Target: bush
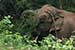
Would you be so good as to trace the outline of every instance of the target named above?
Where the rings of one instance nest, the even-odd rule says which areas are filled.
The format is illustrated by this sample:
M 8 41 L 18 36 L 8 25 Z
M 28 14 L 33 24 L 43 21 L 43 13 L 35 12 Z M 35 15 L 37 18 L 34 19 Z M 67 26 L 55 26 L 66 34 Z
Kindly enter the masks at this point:
M 10 20 L 9 21 L 10 16 L 5 16 L 3 20 L 0 21 L 0 50 L 9 50 L 13 49 L 13 50 L 17 48 L 21 47 L 21 44 L 23 47 L 24 44 L 22 42 L 22 36 L 21 38 L 20 33 L 16 32 L 14 33 L 11 31 L 10 30 L 12 29 L 13 25 Z
M 19 32 L 23 35 L 28 34 L 30 33 L 31 35 L 31 33 L 37 25 L 38 24 L 38 20 L 35 16 L 35 14 L 36 14 L 34 10 L 25 10 L 21 15 L 20 19 L 16 21 L 18 22 L 15 23 L 14 31 L 15 30 Z
M 73 42 L 74 38 L 66 39 L 62 42 L 60 39 L 58 39 L 51 35 L 50 35 L 44 39 L 41 43 L 42 44 L 41 47 L 43 46 L 44 49 L 44 45 L 46 49 L 44 50 L 75 50 L 75 46 L 73 46 L 74 42 L 74 40 Z
M 38 45 L 36 41 L 32 40 L 29 40 L 28 35 L 25 35 L 22 37 L 19 32 L 15 32 L 11 31 L 12 27 L 14 26 L 10 20 L 8 20 L 12 17 L 8 16 L 4 16 L 6 17 L 4 19 L 0 21 L 0 50 L 75 50 L 75 42 L 74 41 L 75 39 L 71 37 L 71 38 L 64 40 L 63 43 L 61 43 L 62 41 L 61 40 L 56 38 L 52 35 L 51 34 L 47 37 L 43 37 L 45 38 L 41 41 L 39 41 L 40 45 Z M 29 36 L 30 36 L 30 35 L 29 34 Z

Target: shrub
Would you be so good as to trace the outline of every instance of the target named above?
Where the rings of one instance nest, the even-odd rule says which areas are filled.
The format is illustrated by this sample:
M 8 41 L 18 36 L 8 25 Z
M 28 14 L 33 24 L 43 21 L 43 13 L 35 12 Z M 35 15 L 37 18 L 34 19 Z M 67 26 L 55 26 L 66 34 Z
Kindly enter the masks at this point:
M 15 32 L 11 31 L 12 27 L 14 26 L 10 20 L 8 20 L 12 17 L 8 16 L 4 16 L 6 17 L 4 19 L 0 21 L 0 50 L 75 50 L 75 42 L 74 41 L 75 39 L 72 37 L 63 41 L 63 43 L 61 43 L 62 41 L 60 39 L 56 38 L 52 35 L 51 34 L 47 37 L 43 37 L 45 38 L 41 41 L 39 41 L 40 45 L 37 45 L 37 42 L 33 40 L 29 40 L 28 35 L 25 35 L 22 37 L 19 32 Z M 30 36 L 30 35 L 29 34 L 29 36 Z

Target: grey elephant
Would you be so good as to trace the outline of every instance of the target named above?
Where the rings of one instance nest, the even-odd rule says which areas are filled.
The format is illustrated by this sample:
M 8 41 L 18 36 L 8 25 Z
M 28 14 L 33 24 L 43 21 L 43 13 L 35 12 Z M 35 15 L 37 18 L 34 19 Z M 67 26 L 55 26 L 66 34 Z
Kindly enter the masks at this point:
M 51 34 L 52 34 L 58 38 L 63 40 L 64 38 L 69 38 L 71 36 L 71 33 L 74 33 L 75 30 L 75 22 L 74 22 L 75 21 L 75 13 L 69 12 L 64 10 L 58 9 L 56 8 L 47 4 L 41 7 L 40 9 L 37 10 L 37 13 L 36 16 L 39 22 L 34 33 L 33 33 L 33 36 L 38 37 L 38 39 L 41 39 L 41 37 L 44 37 L 47 36 L 49 33 L 46 32 L 51 32 Z M 37 32 L 36 34 L 35 32 Z M 52 33 L 53 32 L 53 33 Z

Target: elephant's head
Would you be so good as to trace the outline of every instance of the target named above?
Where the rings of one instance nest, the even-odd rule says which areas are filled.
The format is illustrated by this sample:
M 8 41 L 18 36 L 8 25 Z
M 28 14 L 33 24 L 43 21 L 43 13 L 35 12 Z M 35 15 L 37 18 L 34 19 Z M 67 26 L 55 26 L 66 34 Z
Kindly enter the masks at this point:
M 52 20 L 56 20 L 60 17 L 57 15 L 57 10 L 59 10 L 55 8 L 55 7 L 47 5 L 44 5 L 43 7 L 37 10 L 37 14 L 36 17 L 38 18 L 39 22 L 37 28 L 39 31 L 44 32 L 49 30 L 50 28 L 52 31 L 53 28 L 51 27 L 55 27 L 52 25 L 54 25 L 54 21 Z

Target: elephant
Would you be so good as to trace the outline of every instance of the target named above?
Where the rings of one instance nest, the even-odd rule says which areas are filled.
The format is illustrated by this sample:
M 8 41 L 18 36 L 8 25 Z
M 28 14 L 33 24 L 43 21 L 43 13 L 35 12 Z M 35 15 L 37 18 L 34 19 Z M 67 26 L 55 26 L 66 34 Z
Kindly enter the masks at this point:
M 38 36 L 39 35 L 38 39 L 41 39 L 41 37 L 44 37 L 47 36 L 49 33 L 46 32 L 51 32 L 51 34 L 52 34 L 58 38 L 63 40 L 64 38 L 69 38 L 73 32 L 74 33 L 75 30 L 75 22 L 74 21 L 75 21 L 75 13 L 72 12 L 69 12 L 65 10 L 59 9 L 47 4 L 43 6 L 37 10 L 37 13 L 36 16 L 39 22 L 38 25 L 37 24 L 36 31 L 35 32 L 39 32 L 40 34 L 37 33 L 36 36 Z M 52 32 L 54 32 L 52 33 Z M 34 36 L 35 36 L 35 35 Z

